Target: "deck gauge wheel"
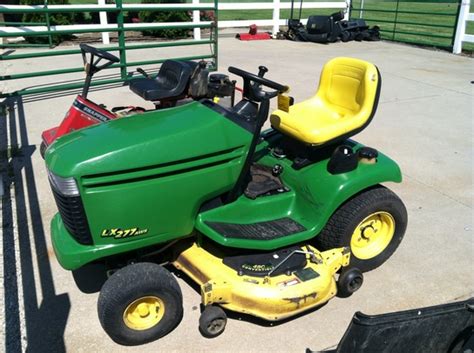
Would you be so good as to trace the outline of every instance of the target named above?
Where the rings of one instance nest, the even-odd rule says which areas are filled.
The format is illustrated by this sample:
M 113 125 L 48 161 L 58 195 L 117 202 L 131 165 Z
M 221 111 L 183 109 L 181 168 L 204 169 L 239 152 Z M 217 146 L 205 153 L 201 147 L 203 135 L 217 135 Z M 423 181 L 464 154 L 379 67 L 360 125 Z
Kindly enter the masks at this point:
M 205 308 L 200 317 L 199 322 L 199 329 L 203 336 L 207 338 L 212 338 L 216 337 L 222 333 L 225 329 L 227 321 L 227 317 L 223 309 L 219 307 L 210 305 Z
M 350 268 L 348 269 L 344 269 L 341 273 L 337 282 L 337 286 L 338 290 L 337 295 L 342 298 L 345 298 L 351 296 L 355 292 L 362 286 L 363 282 L 363 274 L 359 269 L 355 268 Z

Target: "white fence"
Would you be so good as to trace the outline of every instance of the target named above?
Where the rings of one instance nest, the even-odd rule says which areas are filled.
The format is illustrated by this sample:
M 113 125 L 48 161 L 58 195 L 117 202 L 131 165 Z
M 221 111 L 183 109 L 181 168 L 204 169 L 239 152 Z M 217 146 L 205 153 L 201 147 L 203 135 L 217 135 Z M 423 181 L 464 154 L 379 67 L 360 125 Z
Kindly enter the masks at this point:
M 260 26 L 271 26 L 274 35 L 280 30 L 280 26 L 287 24 L 287 19 L 280 18 L 280 9 L 291 9 L 291 2 L 280 2 L 280 0 L 273 0 L 273 2 L 232 3 L 218 3 L 218 10 L 228 10 L 232 11 L 245 10 L 273 10 L 273 14 L 272 19 L 250 20 L 230 20 L 218 21 L 218 28 L 230 28 L 247 27 L 253 24 Z M 348 10 L 350 6 L 350 0 L 336 2 L 307 2 L 302 4 L 302 9 L 342 9 L 346 12 L 345 18 L 348 19 Z M 200 20 L 200 11 L 195 10 L 192 15 L 194 24 L 202 23 Z M 194 39 L 201 40 L 201 28 L 194 28 Z M 107 18 L 104 12 L 100 14 L 101 25 L 107 25 Z M 108 34 L 104 32 L 103 39 L 104 43 L 108 45 Z M 198 6 L 203 5 L 197 0 L 192 0 L 192 6 Z M 105 0 L 98 0 L 99 4 L 105 4 Z M 295 13 L 300 9 L 296 2 Z M 306 23 L 306 19 L 303 19 L 302 23 Z M 127 6 L 125 3 L 124 10 Z
M 281 25 L 286 25 L 287 19 L 280 18 L 280 9 L 290 9 L 292 3 L 278 0 L 274 0 L 270 2 L 234 3 L 218 3 L 218 10 L 273 10 L 273 14 L 272 19 L 250 20 L 218 21 L 218 28 L 247 27 L 252 24 L 260 26 L 271 26 L 273 33 L 277 33 Z M 169 7 L 187 9 L 192 8 L 192 23 L 196 25 L 208 23 L 200 21 L 200 13 L 199 8 L 205 10 L 209 7 L 209 3 L 203 3 L 198 0 L 192 0 L 192 4 L 123 4 L 123 9 L 132 8 L 135 10 L 139 8 L 144 10 L 148 9 L 157 9 Z M 326 2 L 316 1 L 303 3 L 302 9 L 341 9 L 345 10 L 347 18 L 350 4 L 350 0 L 343 0 L 336 2 Z M 105 0 L 97 0 L 99 4 L 95 5 L 90 4 L 84 5 L 49 5 L 48 8 L 58 10 L 63 8 L 80 10 L 86 8 L 96 8 L 97 10 L 114 8 L 115 4 L 106 4 Z M 0 32 L 7 33 L 17 33 L 20 37 L 22 32 L 40 32 L 48 29 L 43 26 L 26 26 L 22 27 L 0 27 Z M 74 29 L 81 30 L 89 28 L 94 29 L 99 25 L 68 25 L 66 26 L 51 26 L 51 30 L 70 30 Z M 100 24 L 99 28 L 106 29 L 116 29 L 117 25 L 108 23 L 106 12 L 99 12 Z M 43 8 L 43 5 L 0 5 L 1 8 L 10 9 L 26 9 Z M 193 32 L 196 40 L 201 40 L 201 28 L 195 28 Z M 106 32 L 102 34 L 103 44 L 110 44 L 109 33 Z M 145 24 L 125 24 L 126 28 L 141 27 Z M 295 3 L 295 11 L 299 11 L 299 2 Z M 172 23 L 162 23 L 163 27 Z M 150 25 L 156 26 L 158 24 L 155 23 Z M 306 19 L 301 22 L 305 23 Z
M 218 3 L 218 10 L 230 11 L 249 10 L 272 10 L 273 15 L 271 19 L 247 20 L 228 20 L 218 21 L 218 28 L 228 28 L 247 27 L 252 24 L 260 26 L 270 26 L 274 34 L 280 30 L 280 26 L 286 25 L 288 19 L 280 17 L 280 10 L 285 9 L 290 9 L 291 3 L 286 1 L 274 0 L 270 2 L 232 3 Z M 470 0 L 462 0 L 460 8 L 453 48 L 453 53 L 459 54 L 462 50 L 462 42 L 474 43 L 474 34 L 466 34 L 466 23 L 469 21 L 474 21 L 474 13 L 470 13 Z M 200 20 L 200 8 L 205 9 L 209 8 L 209 3 L 203 3 L 198 0 L 192 0 L 192 4 L 142 4 L 138 5 L 134 4 L 124 4 L 123 9 L 131 8 L 156 9 L 169 7 L 187 9 L 192 8 L 192 20 L 191 24 L 197 25 L 210 23 Z M 345 18 L 347 19 L 350 6 L 351 0 L 332 2 L 315 1 L 303 3 L 302 9 L 343 9 L 345 12 Z M 66 8 L 70 9 L 90 8 L 92 7 L 98 10 L 113 8 L 115 4 L 106 4 L 104 0 L 97 0 L 99 5 L 50 5 L 49 8 Z M 19 37 L 22 33 L 29 32 L 44 31 L 48 28 L 41 26 L 28 27 L 0 27 L 0 33 L 18 33 Z M 67 26 L 51 26 L 51 30 L 70 30 L 75 29 L 80 30 L 88 28 L 97 28 L 99 25 L 69 25 Z M 118 26 L 115 24 L 108 24 L 106 12 L 100 12 L 100 28 L 113 30 Z M 41 8 L 41 5 L 0 5 L 1 8 Z M 194 28 L 193 34 L 196 41 L 201 39 L 201 28 Z M 102 33 L 103 44 L 110 44 L 109 33 Z M 125 28 L 132 28 L 138 26 L 142 27 L 145 24 L 125 24 Z M 172 23 L 167 23 L 157 24 L 148 24 L 151 26 L 161 26 L 172 25 Z M 299 3 L 295 3 L 295 12 L 299 11 Z M 306 23 L 305 18 L 301 22 Z
M 273 16 L 271 20 L 251 20 L 229 21 L 218 21 L 218 28 L 242 27 L 246 27 L 252 24 L 256 24 L 258 26 L 272 26 L 274 34 L 278 32 L 281 25 L 286 25 L 287 19 L 280 19 L 280 9 L 291 9 L 291 2 L 280 2 L 280 0 L 273 0 L 273 2 L 238 3 L 218 3 L 218 10 L 260 10 L 264 9 L 269 10 L 273 10 Z M 302 8 L 305 9 L 344 9 L 346 12 L 346 20 L 348 15 L 348 11 L 350 4 L 350 0 L 346 1 L 336 2 L 304 2 Z M 295 3 L 295 14 L 299 9 L 298 2 Z
M 466 26 L 468 21 L 474 21 L 474 13 L 470 13 L 470 0 L 463 0 L 460 6 L 461 6 L 457 25 L 455 39 L 453 47 L 453 53 L 458 54 L 462 52 L 462 43 L 467 42 L 474 43 L 474 35 L 466 34 Z

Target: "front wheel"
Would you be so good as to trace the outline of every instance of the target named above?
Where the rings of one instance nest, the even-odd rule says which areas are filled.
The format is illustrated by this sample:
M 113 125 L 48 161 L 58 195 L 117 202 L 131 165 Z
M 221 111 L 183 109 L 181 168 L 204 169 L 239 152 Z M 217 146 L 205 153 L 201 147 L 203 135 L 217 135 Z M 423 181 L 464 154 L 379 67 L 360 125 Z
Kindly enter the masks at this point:
M 155 340 L 169 333 L 180 322 L 182 315 L 182 295 L 178 283 L 171 273 L 161 266 L 151 263 L 137 263 L 125 267 L 117 271 L 106 281 L 101 290 L 98 302 L 98 313 L 100 322 L 103 328 L 114 341 L 123 345 L 139 345 Z
M 378 186 L 362 192 L 343 204 L 331 217 L 325 227 L 316 238 L 318 249 L 326 250 L 338 247 L 349 246 L 352 254 L 350 266 L 355 267 L 365 272 L 375 269 L 385 262 L 395 251 L 403 238 L 407 224 L 407 211 L 402 201 L 390 190 L 382 186 Z

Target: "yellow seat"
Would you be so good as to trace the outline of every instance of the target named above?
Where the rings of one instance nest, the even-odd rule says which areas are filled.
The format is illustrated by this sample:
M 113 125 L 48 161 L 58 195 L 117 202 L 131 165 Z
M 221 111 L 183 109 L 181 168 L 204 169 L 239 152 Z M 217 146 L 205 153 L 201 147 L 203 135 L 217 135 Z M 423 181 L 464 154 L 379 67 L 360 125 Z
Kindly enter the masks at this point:
M 366 127 L 375 113 L 378 102 L 381 80 L 379 72 L 375 65 L 362 60 L 344 57 L 338 57 L 327 62 L 323 68 L 318 90 L 315 96 L 305 101 L 290 106 L 288 112 L 281 110 L 274 111 L 270 118 L 271 124 L 274 128 L 303 142 L 313 145 L 320 145 L 354 135 Z

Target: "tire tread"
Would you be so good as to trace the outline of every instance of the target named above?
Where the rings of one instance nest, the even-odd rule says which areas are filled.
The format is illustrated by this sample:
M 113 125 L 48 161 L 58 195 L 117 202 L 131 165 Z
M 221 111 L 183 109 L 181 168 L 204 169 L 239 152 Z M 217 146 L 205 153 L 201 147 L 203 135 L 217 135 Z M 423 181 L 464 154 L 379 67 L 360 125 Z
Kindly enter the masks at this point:
M 404 234 L 406 223 L 406 210 L 400 198 L 393 192 L 380 184 L 372 188 L 367 189 L 351 198 L 334 212 L 321 232 L 315 238 L 318 249 L 322 250 L 326 250 L 349 245 L 343 243 L 343 236 L 350 226 L 351 221 L 359 215 L 364 210 L 370 208 L 372 204 L 383 203 L 397 204 L 401 206 L 400 210 L 405 221 L 405 225 L 401 225 Z M 398 246 L 400 242 L 397 242 L 392 254 Z M 374 269 L 381 265 L 381 263 L 376 266 L 369 269 Z
M 103 328 L 115 342 L 125 345 L 135 345 L 145 343 L 159 338 L 170 332 L 176 325 L 182 317 L 182 293 L 176 280 L 170 272 L 158 264 L 142 262 L 127 266 L 114 273 L 105 283 L 102 288 L 99 297 L 97 307 L 99 320 Z M 144 331 L 138 331 L 133 335 L 129 333 L 130 329 L 123 329 L 124 324 L 117 322 L 117 309 L 124 305 L 123 300 L 131 293 L 140 293 L 143 295 L 154 295 L 148 288 L 151 284 L 160 290 L 160 296 L 176 302 L 164 310 L 173 310 L 171 320 L 167 322 L 160 322 L 161 327 L 154 332 L 155 327 Z

